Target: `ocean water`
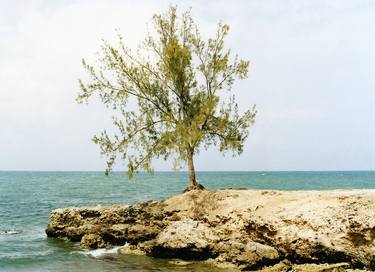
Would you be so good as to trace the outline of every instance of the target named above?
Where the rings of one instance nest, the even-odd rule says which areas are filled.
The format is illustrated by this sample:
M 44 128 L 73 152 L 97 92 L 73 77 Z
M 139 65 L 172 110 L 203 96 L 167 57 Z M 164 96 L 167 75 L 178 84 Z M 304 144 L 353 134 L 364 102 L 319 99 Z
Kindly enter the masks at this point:
M 135 179 L 129 181 L 125 173 L 115 173 L 107 178 L 102 172 L 0 172 L 0 271 L 127 271 L 131 272 L 164 271 L 224 271 L 199 263 L 179 262 L 175 260 L 161 260 L 143 256 L 117 255 L 115 249 L 107 250 L 85 251 L 80 249 L 77 244 L 46 237 L 44 230 L 49 220 L 49 212 L 55 208 L 73 206 L 92 206 L 118 203 L 129 204 L 154 199 L 160 199 L 181 192 L 186 184 L 187 174 L 183 172 L 158 172 L 153 175 L 144 173 L 137 175 Z M 351 172 L 197 172 L 199 181 L 209 189 L 228 188 L 241 188 L 295 190 L 355 189 L 375 188 L 375 171 L 355 171 Z

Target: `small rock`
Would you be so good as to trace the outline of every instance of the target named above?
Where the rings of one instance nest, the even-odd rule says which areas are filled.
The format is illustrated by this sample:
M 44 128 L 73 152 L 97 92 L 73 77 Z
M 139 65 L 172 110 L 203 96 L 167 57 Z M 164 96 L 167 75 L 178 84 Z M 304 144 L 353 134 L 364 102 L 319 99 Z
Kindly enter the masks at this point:
M 101 236 L 100 236 L 97 234 L 85 234 L 82 238 L 80 244 L 81 247 L 84 248 L 93 248 L 91 249 L 103 248 L 105 245 L 105 243 Z
M 292 272 L 337 272 L 346 271 L 346 268 L 349 268 L 349 264 L 347 263 L 338 263 L 336 264 L 311 264 L 297 265 L 293 266 Z

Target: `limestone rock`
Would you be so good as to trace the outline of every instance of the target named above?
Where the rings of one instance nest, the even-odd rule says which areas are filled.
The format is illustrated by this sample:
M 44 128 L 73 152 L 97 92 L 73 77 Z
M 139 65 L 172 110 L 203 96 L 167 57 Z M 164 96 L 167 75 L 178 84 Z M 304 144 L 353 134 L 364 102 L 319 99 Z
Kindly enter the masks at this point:
M 85 234 L 82 238 L 80 242 L 80 246 L 83 248 L 101 248 L 105 246 L 105 243 L 100 235 L 96 234 Z
M 152 251 L 152 255 L 160 257 L 177 257 L 183 259 L 207 259 L 213 256 L 212 246 L 219 238 L 210 228 L 207 224 L 190 219 L 183 219 L 185 220 L 171 222 L 155 239 L 155 245 Z
M 46 230 L 47 236 L 60 238 L 81 242 L 81 246 L 93 248 L 126 245 L 121 252 L 144 254 L 157 257 L 191 260 L 208 260 L 221 266 L 234 266 L 241 269 L 267 271 L 355 271 L 350 269 L 366 268 L 375 271 L 375 190 L 296 191 L 224 190 L 213 191 L 203 190 L 193 190 L 183 194 L 159 201 L 150 201 L 130 206 L 120 205 L 102 207 L 57 209 L 51 212 L 51 219 Z
M 293 266 L 292 271 L 295 272 L 339 272 L 346 271 L 347 268 L 349 268 L 349 264 L 347 263 L 339 263 L 335 264 L 311 264 L 299 265 Z

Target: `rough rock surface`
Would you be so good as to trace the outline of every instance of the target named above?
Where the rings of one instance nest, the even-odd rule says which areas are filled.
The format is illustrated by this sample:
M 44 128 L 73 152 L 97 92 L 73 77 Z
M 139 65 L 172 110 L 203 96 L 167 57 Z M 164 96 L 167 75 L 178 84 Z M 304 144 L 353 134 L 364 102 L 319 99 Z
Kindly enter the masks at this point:
M 187 260 L 206 260 L 220 266 L 234 267 L 244 270 L 275 271 L 355 271 L 350 269 L 375 269 L 375 190 L 300 191 L 221 190 L 215 191 L 205 191 L 195 190 L 160 201 L 152 201 L 129 206 L 120 205 L 89 208 L 69 208 L 53 210 L 46 232 L 49 237 L 57 237 L 80 242 L 82 247 L 89 248 L 106 247 L 116 245 L 127 245 L 120 251 L 125 253 L 146 254 L 152 256 L 166 258 L 177 258 Z

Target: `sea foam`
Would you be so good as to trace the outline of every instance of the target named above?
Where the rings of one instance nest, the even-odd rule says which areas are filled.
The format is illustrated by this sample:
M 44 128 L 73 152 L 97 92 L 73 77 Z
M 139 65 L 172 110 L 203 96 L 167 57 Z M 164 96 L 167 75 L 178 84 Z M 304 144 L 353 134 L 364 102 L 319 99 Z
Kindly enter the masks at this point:
M 96 258 L 104 257 L 104 256 L 117 254 L 120 247 L 115 247 L 113 248 L 103 248 L 92 250 L 82 252 L 83 254 L 91 257 Z M 128 244 L 124 245 L 127 246 L 127 245 Z
M 12 235 L 19 234 L 23 231 L 13 230 L 14 229 L 10 230 L 6 230 L 2 232 L 0 232 L 0 234 L 5 234 Z

